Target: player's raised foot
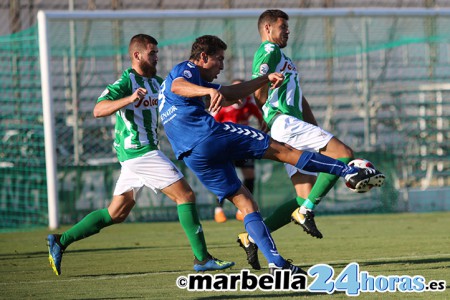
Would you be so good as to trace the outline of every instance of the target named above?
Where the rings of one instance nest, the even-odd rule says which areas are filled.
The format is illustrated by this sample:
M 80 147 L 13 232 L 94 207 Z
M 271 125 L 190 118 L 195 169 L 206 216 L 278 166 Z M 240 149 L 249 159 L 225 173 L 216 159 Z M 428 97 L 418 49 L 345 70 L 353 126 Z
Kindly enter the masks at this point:
M 367 167 L 368 168 L 358 168 L 358 172 L 344 176 L 348 186 L 356 191 L 365 191 L 365 189 L 368 185 L 375 186 L 379 187 L 383 185 L 386 176 L 376 169 Z
M 251 265 L 253 269 L 258 270 L 262 269 L 261 268 L 258 257 L 258 249 L 257 245 L 249 240 L 249 236 L 247 232 L 245 232 L 238 235 L 237 241 L 240 247 L 242 247 L 245 251 L 247 256 L 247 260 L 250 265 Z
M 286 260 L 285 264 L 281 267 L 278 266 L 273 263 L 269 263 L 269 273 L 273 275 L 276 270 L 291 270 L 291 274 L 302 274 L 307 275 L 307 272 L 305 271 L 301 268 L 292 264 L 292 260 Z
M 223 261 L 219 259 L 212 257 L 208 252 L 208 256 L 205 260 L 201 261 L 200 261 L 196 258 L 194 258 L 194 270 L 198 272 L 210 271 L 215 270 L 222 270 L 233 266 L 236 264 L 233 262 Z
M 321 239 L 323 236 L 321 232 L 317 229 L 314 219 L 314 213 L 312 210 L 306 209 L 306 213 L 305 214 L 301 213 L 300 208 L 298 208 L 291 214 L 291 218 L 294 223 L 300 225 L 306 233 L 307 233 L 314 237 Z
M 47 236 L 47 244 L 49 253 L 49 257 L 48 257 L 50 265 L 53 270 L 55 274 L 59 276 L 61 273 L 61 264 L 62 256 L 65 250 L 62 246 L 59 241 L 60 237 L 60 235 L 52 234 Z

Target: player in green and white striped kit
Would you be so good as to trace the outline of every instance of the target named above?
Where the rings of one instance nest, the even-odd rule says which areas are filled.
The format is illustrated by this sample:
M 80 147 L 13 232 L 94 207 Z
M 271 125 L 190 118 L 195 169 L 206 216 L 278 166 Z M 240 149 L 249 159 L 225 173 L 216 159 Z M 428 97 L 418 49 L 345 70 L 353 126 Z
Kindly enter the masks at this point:
M 286 47 L 290 31 L 288 25 L 288 15 L 280 10 L 267 10 L 260 15 L 258 22 L 258 27 L 262 43 L 254 55 L 253 68 L 253 78 L 274 72 L 282 73 L 285 77 L 284 81 L 280 87 L 269 90 L 268 86 L 263 87 L 255 92 L 255 99 L 262 108 L 264 119 L 271 130 L 271 137 L 278 141 L 286 143 L 295 148 L 319 153 L 336 159 L 348 164 L 353 158 L 353 152 L 350 148 L 328 132 L 319 127 L 306 99 L 303 95 L 300 84 L 300 75 L 293 61 L 283 53 L 282 48 Z M 301 226 L 309 234 L 318 238 L 322 238 L 321 232 L 317 229 L 314 219 L 313 209 L 334 185 L 340 177 L 324 173 L 316 174 L 299 170 L 292 165 L 284 164 L 297 193 L 297 197 L 279 207 L 264 221 L 271 232 L 287 224 L 292 220 Z M 239 244 L 245 249 L 249 263 L 253 266 L 259 266 L 257 255 L 257 249 L 249 238 L 247 233 L 241 233 L 238 237 Z M 373 172 L 370 183 L 380 187 L 384 180 L 384 175 L 373 169 L 366 172 Z
M 48 235 L 49 260 L 52 268 L 57 275 L 61 275 L 61 261 L 64 250 L 72 243 L 97 233 L 103 228 L 124 221 L 134 206 L 142 187 L 147 186 L 156 192 L 161 191 L 177 203 L 177 209 L 180 222 L 187 236 L 194 254 L 194 267 L 196 271 L 218 270 L 231 267 L 235 263 L 218 260 L 214 258 L 208 253 L 202 228 L 197 213 L 194 193 L 181 173 L 176 167 L 158 148 L 158 94 L 163 80 L 156 75 L 157 55 L 158 51 L 157 42 L 153 37 L 143 34 L 138 34 L 130 40 L 129 51 L 132 67 L 125 70 L 120 79 L 107 87 L 98 99 L 93 113 L 95 117 L 106 117 L 115 113 L 116 119 L 114 147 L 122 167 L 121 172 L 114 191 L 111 203 L 108 208 L 97 210 L 89 214 L 78 223 L 61 235 L 53 234 Z

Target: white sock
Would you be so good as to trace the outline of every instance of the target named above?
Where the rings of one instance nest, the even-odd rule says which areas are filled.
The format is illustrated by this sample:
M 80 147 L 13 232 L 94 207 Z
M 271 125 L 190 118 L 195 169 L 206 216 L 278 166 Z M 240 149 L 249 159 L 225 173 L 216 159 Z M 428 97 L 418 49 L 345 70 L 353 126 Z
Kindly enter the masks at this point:
M 308 209 L 304 206 L 302 205 L 300 208 L 300 213 L 302 214 L 306 214 L 306 213 Z

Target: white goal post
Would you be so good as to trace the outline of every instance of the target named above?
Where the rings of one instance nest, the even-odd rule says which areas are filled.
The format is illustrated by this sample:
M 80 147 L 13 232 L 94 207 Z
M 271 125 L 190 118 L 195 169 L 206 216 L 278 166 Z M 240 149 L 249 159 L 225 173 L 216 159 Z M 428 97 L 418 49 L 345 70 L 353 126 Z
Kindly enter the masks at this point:
M 59 228 L 58 203 L 57 149 L 58 145 L 56 134 L 55 113 L 55 76 L 52 71 L 59 68 L 52 64 L 52 57 L 54 49 L 52 49 L 52 39 L 59 38 L 51 35 L 51 27 L 53 21 L 64 22 L 90 21 L 94 22 L 111 21 L 146 20 L 172 21 L 178 24 L 184 20 L 192 21 L 213 19 L 218 20 L 238 19 L 249 20 L 252 29 L 244 28 L 234 30 L 233 34 L 238 33 L 244 37 L 253 36 L 252 44 L 255 48 L 258 44 L 258 38 L 256 28 L 257 19 L 263 9 L 231 9 L 229 10 L 188 10 L 134 11 L 39 11 L 37 16 L 38 22 L 39 47 L 44 129 L 45 135 L 45 152 L 48 199 L 49 229 Z M 282 9 L 292 18 L 296 17 L 313 18 L 335 17 L 344 19 L 359 18 L 386 17 L 398 18 L 411 17 L 423 18 L 436 17 L 450 17 L 450 9 L 418 9 L 414 8 L 398 9 L 374 9 Z M 247 65 L 242 69 L 249 75 L 251 63 L 247 58 L 249 54 L 239 49 L 239 44 L 232 44 L 233 50 L 233 61 Z M 190 32 L 184 35 L 190 38 L 197 32 L 208 32 L 208 28 L 201 28 L 194 33 L 187 27 L 194 26 L 192 22 L 187 22 L 184 29 Z M 171 25 L 167 23 L 161 23 L 161 27 L 156 26 L 152 29 L 156 32 L 155 37 L 159 38 L 157 33 L 166 30 Z M 165 69 L 170 69 L 171 60 L 165 60 L 160 63 Z M 365 139 L 369 141 L 370 128 L 366 128 Z M 180 47 L 186 48 L 193 40 L 191 39 L 186 43 L 182 43 Z M 362 74 L 361 85 L 370 80 Z M 312 65 L 315 58 L 309 58 L 308 60 Z M 213 27 L 211 34 L 215 34 L 216 27 Z M 367 90 L 367 102 L 371 94 Z M 67 47 L 77 47 L 76 43 Z M 171 42 L 167 36 L 167 45 Z M 69 36 L 67 40 L 74 41 Z M 79 124 L 75 119 L 74 124 Z M 364 126 L 370 126 L 370 122 Z M 228 43 L 225 35 L 224 40 Z M 183 29 L 182 24 L 179 30 Z M 244 53 L 244 57 L 239 56 Z M 367 84 L 367 89 L 371 88 Z M 74 130 L 78 130 L 75 125 Z

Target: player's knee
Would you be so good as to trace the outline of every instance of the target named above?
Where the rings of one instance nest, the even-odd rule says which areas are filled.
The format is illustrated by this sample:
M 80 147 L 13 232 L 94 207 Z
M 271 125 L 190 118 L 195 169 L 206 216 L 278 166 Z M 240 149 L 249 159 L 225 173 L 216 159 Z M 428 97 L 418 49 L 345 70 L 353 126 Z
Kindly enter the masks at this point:
M 354 153 L 352 149 L 346 145 L 344 143 L 343 145 L 343 149 L 342 151 L 343 153 L 341 157 L 354 157 Z
M 196 197 L 195 198 L 195 193 L 191 190 L 190 190 L 186 192 L 183 198 L 184 198 L 185 202 L 190 203 L 195 203 Z
M 125 221 L 130 212 L 132 207 L 131 208 L 127 208 L 116 211 L 112 213 L 110 213 L 111 218 L 114 224 L 115 223 L 121 223 Z
M 348 146 L 336 138 L 333 138 L 328 144 L 320 153 L 334 158 L 352 158 L 354 155 L 353 150 Z
M 121 223 L 125 221 L 128 215 L 128 214 L 123 213 L 118 215 L 117 215 L 113 217 L 111 216 L 113 222 L 116 223 Z
M 188 203 L 195 203 L 196 200 L 194 192 L 190 189 L 189 190 L 183 191 L 183 193 L 176 196 L 173 199 L 178 205 Z
M 126 198 L 121 201 L 113 202 L 108 208 L 108 212 L 114 224 L 115 223 L 120 223 L 124 222 L 135 204 L 135 201 L 131 198 Z

